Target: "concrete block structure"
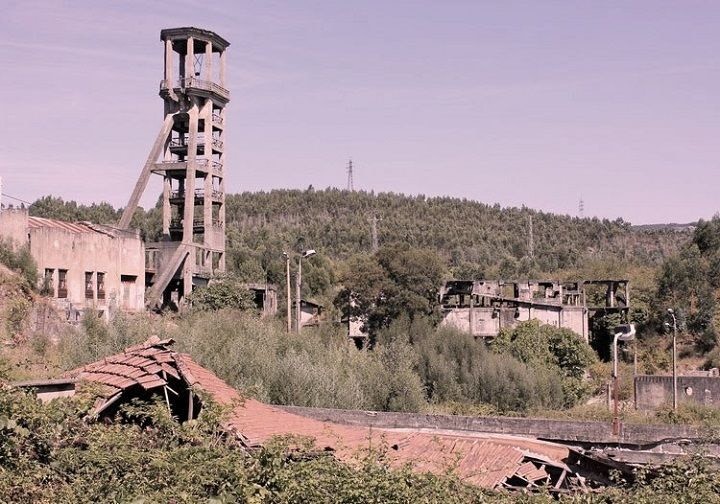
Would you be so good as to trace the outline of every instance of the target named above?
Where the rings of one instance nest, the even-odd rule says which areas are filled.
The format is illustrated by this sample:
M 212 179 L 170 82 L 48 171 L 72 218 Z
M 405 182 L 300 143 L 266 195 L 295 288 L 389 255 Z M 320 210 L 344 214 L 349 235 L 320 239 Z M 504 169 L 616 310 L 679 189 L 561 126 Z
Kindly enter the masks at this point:
M 38 267 L 39 279 L 38 287 L 53 299 L 56 307 L 71 321 L 78 321 L 83 310 L 94 309 L 107 318 L 116 310 L 135 311 L 144 310 L 145 274 L 145 248 L 139 232 L 85 222 L 74 223 L 29 216 L 26 209 L 0 211 L 0 237 L 13 243 L 15 247 L 27 246 Z
M 653 410 L 673 404 L 673 376 L 657 375 L 639 375 L 634 378 L 635 405 L 637 410 Z M 677 376 L 677 392 L 678 404 L 693 404 L 720 408 L 720 377 L 716 376 Z
M 151 308 L 180 303 L 197 286 L 205 286 L 213 275 L 225 272 L 225 107 L 229 101 L 229 92 L 226 87 L 226 50 L 230 43 L 212 31 L 189 27 L 162 30 L 160 38 L 164 45 L 164 74 L 159 93 L 164 103 L 164 120 L 119 223 L 120 228 L 128 228 L 134 212 L 152 174 L 163 176 L 162 202 L 163 206 L 162 238 L 158 243 L 147 243 L 147 282 L 146 305 Z
M 513 326 L 523 321 L 537 320 L 544 324 L 570 329 L 589 342 L 589 322 L 591 317 L 598 313 L 619 312 L 626 317 L 629 309 L 629 280 L 586 280 L 575 282 L 563 282 L 548 280 L 505 281 L 501 280 L 454 280 L 447 282 L 441 290 L 440 298 L 443 314 L 442 324 L 471 333 L 474 337 L 491 338 L 497 336 L 501 329 Z

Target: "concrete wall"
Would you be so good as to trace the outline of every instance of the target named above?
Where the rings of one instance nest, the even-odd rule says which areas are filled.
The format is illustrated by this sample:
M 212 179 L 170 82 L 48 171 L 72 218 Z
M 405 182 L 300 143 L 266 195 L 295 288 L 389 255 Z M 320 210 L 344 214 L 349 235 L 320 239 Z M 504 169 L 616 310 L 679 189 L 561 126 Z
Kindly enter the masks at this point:
M 677 389 L 678 404 L 697 404 L 716 407 L 720 407 L 720 377 L 686 376 L 677 376 Z M 634 386 L 635 386 L 636 408 L 640 410 L 649 410 L 656 409 L 665 405 L 672 405 L 673 384 L 672 376 L 641 375 L 635 377 Z
M 3 239 L 12 241 L 16 247 L 28 244 L 28 214 L 27 210 L 13 209 L 3 209 L 0 213 L 0 235 Z
M 344 410 L 290 406 L 275 406 L 288 412 L 323 421 L 352 425 L 360 425 L 366 427 L 428 429 L 443 431 L 463 431 L 525 436 L 529 436 L 545 440 L 575 444 L 619 444 L 638 447 L 659 444 L 675 439 L 688 439 L 700 441 L 706 439 L 710 432 L 694 426 L 680 425 L 623 424 L 620 435 L 613 435 L 611 422 L 570 421 L 535 418 L 481 417 L 362 411 L 356 410 Z
M 52 277 L 48 284 L 58 307 L 67 311 L 71 317 L 77 317 L 77 312 L 87 308 L 94 308 L 108 315 L 114 310 L 119 309 L 137 311 L 144 309 L 145 273 L 145 259 L 144 244 L 137 234 L 125 232 L 120 232 L 115 236 L 99 232 L 78 233 L 52 227 L 41 227 L 29 229 L 31 254 L 37 263 L 41 284 L 44 278 L 46 270 L 52 270 Z M 66 270 L 67 298 L 59 298 L 59 270 Z M 105 299 L 99 299 L 97 285 L 97 272 L 104 273 Z M 92 273 L 92 298 L 86 298 L 86 272 Z
M 488 307 L 477 307 L 471 308 L 454 308 L 445 312 L 442 325 L 453 327 L 477 337 L 496 337 L 501 328 L 512 327 L 521 322 L 531 320 L 538 320 L 543 324 L 570 329 L 587 341 L 587 316 L 585 311 L 582 307 L 566 306 L 551 307 L 531 305 L 517 307 L 506 307 L 499 309 Z

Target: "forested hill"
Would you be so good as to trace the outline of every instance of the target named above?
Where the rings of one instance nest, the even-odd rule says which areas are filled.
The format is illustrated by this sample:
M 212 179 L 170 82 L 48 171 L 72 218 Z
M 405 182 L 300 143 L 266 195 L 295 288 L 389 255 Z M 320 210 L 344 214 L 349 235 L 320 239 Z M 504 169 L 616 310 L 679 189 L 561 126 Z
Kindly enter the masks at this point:
M 372 251 L 372 218 L 377 217 L 377 234 L 380 245 L 398 242 L 434 250 L 447 260 L 456 276 L 509 277 L 575 267 L 587 259 L 618 257 L 643 264 L 656 264 L 690 239 L 691 233 L 662 230 L 633 230 L 629 223 L 620 220 L 583 219 L 540 212 L 524 208 L 504 208 L 459 198 L 414 196 L 390 193 L 350 192 L 336 189 L 316 190 L 275 190 L 268 192 L 249 192 L 227 196 L 227 219 L 232 241 L 242 243 L 248 253 L 289 244 L 299 247 L 314 248 L 333 258 L 342 259 L 354 253 Z M 534 261 L 528 259 L 529 225 L 532 216 Z
M 413 196 L 391 193 L 351 192 L 335 189 L 316 189 L 242 193 L 227 196 L 228 266 L 243 276 L 261 278 L 271 270 L 270 277 L 282 276 L 281 250 L 313 248 L 329 259 L 342 260 L 353 254 L 372 251 L 372 220 L 377 217 L 377 240 L 381 246 L 400 242 L 433 250 L 445 259 L 455 277 L 522 277 L 580 266 L 587 260 L 620 258 L 640 264 L 658 264 L 690 239 L 692 232 L 669 229 L 636 229 L 622 220 L 613 221 L 556 215 L 523 208 L 506 208 L 458 198 Z M 116 223 L 121 212 L 104 203 L 87 206 L 49 196 L 36 201 L 30 208 L 33 215 L 74 221 L 87 220 L 103 223 Z M 158 235 L 161 221 L 158 208 L 136 212 L 133 224 L 151 239 Z M 534 260 L 530 260 L 528 241 L 530 216 L 533 226 Z

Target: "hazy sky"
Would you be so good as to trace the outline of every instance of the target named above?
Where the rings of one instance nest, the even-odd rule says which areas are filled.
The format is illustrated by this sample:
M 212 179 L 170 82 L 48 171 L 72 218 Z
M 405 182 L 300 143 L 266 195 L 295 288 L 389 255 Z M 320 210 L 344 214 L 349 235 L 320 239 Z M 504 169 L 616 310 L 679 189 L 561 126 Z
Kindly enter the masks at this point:
M 688 221 L 711 216 L 720 209 L 720 3 L 716 1 L 437 1 L 178 1 L 2 1 L 0 21 L 0 170 L 7 193 L 31 201 L 46 193 L 86 202 L 106 200 L 117 206 L 125 204 L 162 121 L 162 101 L 157 94 L 163 63 L 160 28 L 194 26 L 214 30 L 232 43 L 229 50 L 228 191 L 345 186 L 347 159 L 354 158 L 356 188 L 430 195 L 450 195 L 509 206 L 522 206 L 577 215 L 579 198 L 584 198 L 586 215 L 622 217 L 635 223 Z M 159 177 L 149 188 L 143 203 L 153 204 L 160 190 Z

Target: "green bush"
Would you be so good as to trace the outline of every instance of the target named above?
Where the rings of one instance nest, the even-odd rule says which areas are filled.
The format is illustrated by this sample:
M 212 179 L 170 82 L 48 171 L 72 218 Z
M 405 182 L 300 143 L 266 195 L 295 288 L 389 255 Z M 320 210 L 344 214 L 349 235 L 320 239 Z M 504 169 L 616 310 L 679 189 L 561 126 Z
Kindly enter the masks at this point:
M 212 283 L 205 287 L 195 289 L 187 299 L 194 310 L 203 311 L 215 311 L 227 308 L 245 310 L 256 308 L 253 295 L 243 284 L 236 279 L 228 277 Z
M 637 483 L 574 494 L 512 494 L 488 491 L 462 484 L 452 471 L 438 476 L 415 472 L 408 466 L 391 470 L 384 455 L 388 449 L 380 442 L 377 449 L 360 451 L 352 461 L 346 464 L 312 450 L 312 439 L 278 438 L 267 443 L 259 450 L 248 452 L 235 445 L 235 438 L 222 436 L 223 411 L 209 403 L 197 420 L 181 424 L 173 421 L 162 402 L 132 403 L 123 407 L 115 422 L 104 424 L 87 422 L 83 418 L 93 404 L 91 396 L 83 394 L 43 404 L 31 395 L 0 385 L 0 502 L 27 503 L 158 502 L 191 503 L 201 502 L 294 503 L 426 503 L 549 504 L 553 502 L 587 504 L 632 502 L 650 504 L 669 502 L 695 504 L 719 502 L 720 478 L 712 461 L 699 457 L 679 461 L 652 471 L 638 471 Z M 121 419 L 142 421 L 147 427 L 124 423 Z
M 5 327 L 7 333 L 11 338 L 18 339 L 22 334 L 25 328 L 28 316 L 32 307 L 31 303 L 23 297 L 16 297 L 10 299 L 7 304 L 4 311 Z
M 563 402 L 566 407 L 571 407 L 579 402 L 593 391 L 584 379 L 589 368 L 597 361 L 597 357 L 590 346 L 581 340 L 579 336 L 570 330 L 541 324 L 536 319 L 518 324 L 512 328 L 503 329 L 490 345 L 496 353 L 512 355 L 538 372 L 540 370 L 559 375 L 562 379 Z
M 0 239 L 0 262 L 9 268 L 20 272 L 28 287 L 34 289 L 37 287 L 38 277 L 37 265 L 32 257 L 28 246 L 24 246 L 14 251 L 12 243 L 6 240 Z

